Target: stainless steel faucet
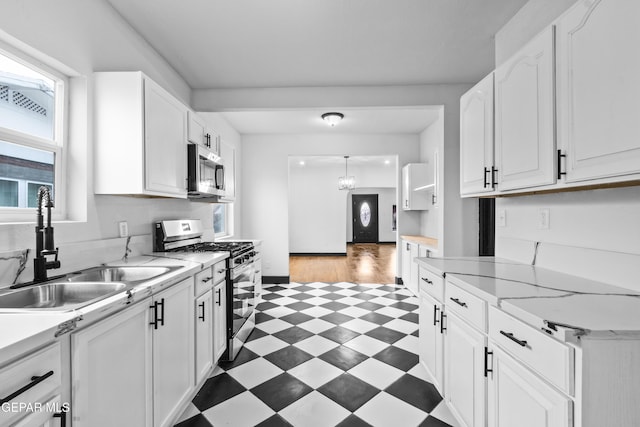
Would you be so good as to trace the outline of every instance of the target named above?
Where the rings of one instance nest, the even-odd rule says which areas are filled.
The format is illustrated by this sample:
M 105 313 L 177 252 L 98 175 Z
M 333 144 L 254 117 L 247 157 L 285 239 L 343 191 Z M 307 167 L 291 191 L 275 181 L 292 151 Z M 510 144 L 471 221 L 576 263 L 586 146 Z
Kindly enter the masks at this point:
M 51 210 L 54 206 L 49 188 L 45 186 L 41 186 L 38 190 L 37 199 L 37 224 L 35 229 L 36 233 L 36 251 L 34 261 L 34 283 L 42 282 L 47 280 L 47 269 L 60 268 L 61 264 L 58 258 L 58 248 L 54 248 L 54 230 L 51 224 Z M 44 228 L 44 219 L 42 211 L 44 198 L 46 199 L 47 219 L 47 226 Z M 54 261 L 47 261 L 47 255 L 55 255 Z

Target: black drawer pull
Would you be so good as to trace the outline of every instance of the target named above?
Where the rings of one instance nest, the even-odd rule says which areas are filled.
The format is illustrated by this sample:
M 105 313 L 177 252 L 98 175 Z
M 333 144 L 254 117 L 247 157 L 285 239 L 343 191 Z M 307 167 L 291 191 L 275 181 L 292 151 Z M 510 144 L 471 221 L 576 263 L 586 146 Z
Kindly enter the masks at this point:
M 197 317 L 202 320 L 204 323 L 205 319 L 205 302 L 203 302 L 197 305 L 202 309 L 202 314 Z
M 493 373 L 493 372 L 492 368 L 489 368 L 488 356 L 493 354 L 493 352 L 488 350 L 488 347 L 484 347 L 484 377 L 488 377 L 488 373 Z
M 31 382 L 13 393 L 2 399 L 0 399 L 0 405 L 9 402 L 23 393 L 27 391 L 54 374 L 54 370 L 52 370 L 40 376 L 31 376 Z
M 457 298 L 450 297 L 450 301 L 451 300 L 457 304 L 463 307 L 467 307 L 467 305 L 466 303 L 461 301 Z
M 55 418 L 60 418 L 60 426 L 62 427 L 66 427 L 66 412 L 62 411 L 63 412 L 54 413 L 53 416 Z
M 500 334 L 515 342 L 521 346 L 523 347 L 527 347 L 527 341 L 523 340 L 520 340 L 515 337 L 514 337 L 513 333 L 507 332 L 500 330 Z
M 446 318 L 446 314 L 442 311 L 440 313 L 440 331 L 442 335 L 446 329 L 446 328 L 444 325 L 444 319 Z
M 438 307 L 434 305 L 434 312 L 433 325 L 436 326 L 439 322 L 437 314 L 439 310 L 439 308 Z
M 159 322 L 161 326 L 164 326 L 165 318 L 165 300 L 163 297 L 160 302 L 159 301 L 158 306 L 160 306 L 160 315 L 158 319 L 158 323 Z
M 422 277 L 421 280 L 431 285 L 433 285 L 433 281 L 429 280 L 428 278 Z
M 149 306 L 152 310 L 153 308 L 153 319 L 149 324 L 154 326 L 154 329 L 158 329 L 158 303 L 157 301 L 152 304 L 154 305 Z
M 483 188 L 485 188 L 489 186 L 490 184 L 488 180 L 488 176 L 491 172 L 489 168 L 485 167 L 484 168 L 484 183 Z
M 212 280 L 214 278 L 212 277 L 206 277 L 200 281 L 203 283 L 206 283 Z
M 217 305 L 220 306 L 221 306 L 221 289 L 217 289 L 219 290 L 216 290 L 216 295 L 217 293 L 218 298 L 216 302 Z

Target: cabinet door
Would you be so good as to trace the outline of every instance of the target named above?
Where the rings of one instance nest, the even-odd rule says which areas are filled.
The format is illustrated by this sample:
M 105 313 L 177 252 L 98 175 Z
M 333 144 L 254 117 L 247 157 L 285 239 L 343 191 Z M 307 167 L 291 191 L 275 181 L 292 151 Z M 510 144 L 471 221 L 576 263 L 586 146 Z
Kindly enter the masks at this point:
M 186 110 L 184 106 L 158 85 L 146 78 L 144 82 L 145 104 L 144 108 L 145 128 L 145 187 L 148 192 L 163 195 L 182 196 L 186 198 L 186 153 L 185 142 Z
M 419 335 L 419 357 L 421 362 L 432 377 L 434 385 L 442 395 L 443 393 L 444 365 L 444 359 L 443 334 L 440 326 L 442 305 L 436 301 L 424 291 L 420 291 Z
M 213 363 L 213 331 L 214 323 L 212 307 L 213 301 L 213 292 L 211 289 L 196 299 L 195 304 L 195 360 L 196 384 L 205 377 L 211 368 Z
M 151 426 L 152 422 L 151 331 L 149 327 L 149 299 L 106 319 L 72 334 L 72 396 L 71 409 L 73 417 L 73 425 L 77 427 L 84 426 L 91 427 L 124 425 Z
M 206 126 L 204 122 L 195 112 L 189 111 L 188 114 L 188 141 L 192 143 L 201 145 L 206 146 L 206 141 L 205 137 L 206 133 Z
M 461 195 L 489 192 L 493 191 L 493 171 L 494 161 L 493 157 L 494 141 L 494 78 L 493 72 L 461 97 L 460 104 L 460 191 Z
M 404 240 L 401 240 L 401 247 L 402 255 L 401 253 L 402 266 L 402 270 L 401 272 L 403 283 L 406 287 L 410 287 L 409 286 L 411 271 L 411 265 L 412 259 L 411 261 L 410 243 Z
M 556 162 L 554 123 L 554 38 L 553 27 L 550 27 L 530 42 L 508 61 L 495 70 L 495 127 L 496 161 L 498 172 L 498 190 L 508 190 L 555 184 Z
M 558 127 L 560 147 L 566 151 L 566 181 L 577 181 L 616 176 L 640 172 L 640 82 L 640 57 L 637 53 L 640 36 L 638 21 L 640 14 L 640 2 L 630 1 L 602 0 L 598 1 L 581 1 L 559 20 L 557 28 L 558 105 L 559 118 Z
M 193 279 L 189 278 L 154 296 L 154 304 L 158 304 L 154 318 L 158 323 L 157 328 L 152 325 L 153 335 L 153 368 L 154 426 L 168 426 L 175 416 L 180 404 L 184 402 L 194 385 L 194 334 Z
M 446 360 L 445 371 L 445 398 L 453 413 L 464 427 L 478 427 L 485 426 L 486 383 L 484 375 L 484 354 L 486 342 L 486 337 L 482 334 L 451 313 L 447 313 L 445 320 L 446 324 L 445 349 Z
M 229 201 L 234 201 L 236 196 L 235 175 L 235 148 L 224 141 L 220 141 L 220 155 L 224 163 L 225 171 L 225 193 L 224 200 Z
M 413 260 L 419 256 L 419 245 L 416 243 L 409 243 L 410 253 L 409 252 L 410 268 L 410 273 L 409 282 L 406 284 L 409 289 L 415 296 L 419 296 L 419 283 L 418 285 L 419 268 L 418 264 Z
M 489 374 L 488 391 L 488 417 L 489 425 L 495 427 L 509 427 L 513 426 L 526 427 L 567 427 L 572 425 L 572 407 L 571 400 L 544 382 L 509 356 L 498 349 L 493 348 L 493 372 Z
M 226 301 L 227 297 L 226 282 L 224 281 L 215 286 L 213 298 L 214 324 L 213 344 L 214 352 L 214 363 L 216 363 L 225 351 L 227 347 L 227 310 Z
M 23 418 L 18 422 L 11 425 L 14 427 L 66 427 L 69 423 L 69 413 L 64 411 L 68 408 L 63 407 L 62 399 L 60 395 L 57 395 L 45 402 L 42 402 L 43 411 L 36 411 Z

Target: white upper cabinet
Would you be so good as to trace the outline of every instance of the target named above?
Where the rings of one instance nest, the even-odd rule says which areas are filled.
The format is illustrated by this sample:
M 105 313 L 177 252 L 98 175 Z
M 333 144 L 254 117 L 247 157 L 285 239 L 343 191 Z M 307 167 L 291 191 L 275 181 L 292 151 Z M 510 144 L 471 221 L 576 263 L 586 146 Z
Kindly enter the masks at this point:
M 235 200 L 236 196 L 236 185 L 235 162 L 235 147 L 224 141 L 220 141 L 220 155 L 224 164 L 225 195 L 219 199 L 222 202 L 231 202 Z
M 156 196 L 186 198 L 186 132 L 187 110 L 183 104 L 154 82 L 140 72 L 103 72 L 94 74 L 95 92 L 95 193 Z
M 560 147 L 566 155 L 562 166 L 568 182 L 618 176 L 640 172 L 640 56 L 638 52 L 640 45 L 640 27 L 637 22 L 640 15 L 640 1 L 603 0 L 597 1 L 580 1 L 557 21 L 558 134 Z
M 495 71 L 495 130 L 496 166 L 498 170 L 498 190 L 519 189 L 554 184 L 556 179 L 554 116 L 554 34 L 553 27 L 549 27 L 531 41 Z
M 494 160 L 494 75 L 491 73 L 461 97 L 460 104 L 460 191 L 461 195 L 467 195 L 490 192 L 494 190 L 495 175 Z
M 199 116 L 193 111 L 188 111 L 188 141 L 195 144 L 202 145 L 217 154 L 219 154 L 219 136 L 209 129 L 203 118 Z
M 403 167 L 402 171 L 403 187 L 403 201 L 402 206 L 403 210 L 428 210 L 432 204 L 432 199 L 428 193 L 429 188 L 433 192 L 435 185 L 427 188 L 429 185 L 434 184 L 429 178 L 427 163 L 409 163 Z

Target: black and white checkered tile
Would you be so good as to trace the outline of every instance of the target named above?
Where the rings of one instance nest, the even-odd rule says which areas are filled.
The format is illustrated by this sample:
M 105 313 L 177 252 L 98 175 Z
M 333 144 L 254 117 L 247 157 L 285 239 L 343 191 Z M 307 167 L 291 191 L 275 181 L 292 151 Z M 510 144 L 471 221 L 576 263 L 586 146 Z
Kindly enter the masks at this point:
M 454 426 L 455 421 L 418 361 L 418 301 L 405 287 L 394 285 L 339 283 L 291 284 L 266 287 L 256 315 L 256 327 L 234 362 L 221 364 L 206 382 L 180 419 L 179 427 L 198 426 L 297 426 L 304 427 L 345 426 Z

